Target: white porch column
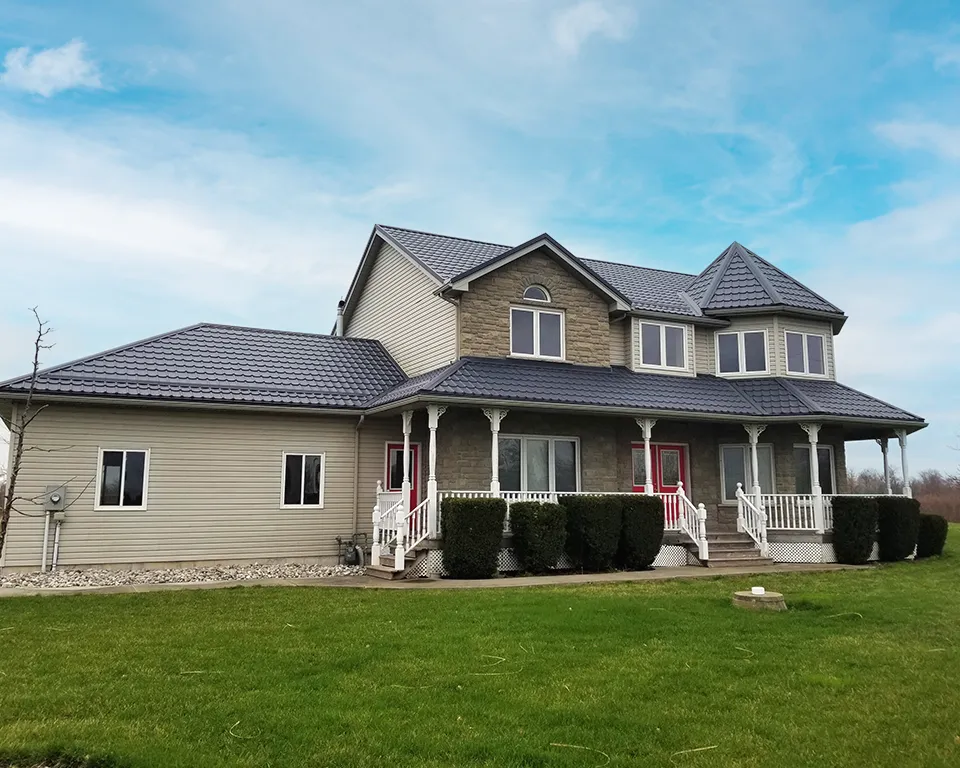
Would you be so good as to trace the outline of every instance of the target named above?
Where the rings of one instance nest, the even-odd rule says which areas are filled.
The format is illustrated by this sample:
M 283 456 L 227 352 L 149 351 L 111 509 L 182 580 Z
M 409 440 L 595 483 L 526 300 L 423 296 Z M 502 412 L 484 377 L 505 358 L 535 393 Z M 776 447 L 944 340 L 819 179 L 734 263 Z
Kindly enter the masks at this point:
M 491 456 L 492 466 L 490 488 L 491 493 L 497 497 L 500 493 L 499 468 L 499 448 L 498 443 L 500 427 L 501 422 L 506 416 L 508 412 L 506 409 L 483 409 L 483 412 L 490 422 L 491 428 Z
M 889 462 L 888 449 L 888 438 L 884 437 L 876 440 L 881 449 L 883 462 L 883 474 L 885 486 L 885 491 L 886 495 L 892 495 L 892 489 Z
M 825 521 L 819 470 L 818 437 L 822 425 L 818 423 L 800 423 L 801 428 L 808 434 L 811 487 L 813 498 L 815 527 L 817 533 L 823 533 L 825 529 Z
M 901 452 L 901 459 L 903 479 L 903 492 L 905 496 L 912 498 L 912 490 L 910 486 L 907 453 L 907 432 L 903 429 L 896 430 Z
M 409 500 L 411 491 L 410 462 L 410 441 L 413 410 L 402 411 L 403 433 L 404 442 L 403 461 L 402 498 L 403 506 L 403 510 L 408 512 L 410 508 Z
M 427 408 L 429 436 L 428 475 L 427 489 L 428 509 L 428 529 L 430 536 L 438 535 L 438 513 L 439 509 L 438 490 L 436 475 L 436 433 L 439 419 L 446 410 L 445 406 L 430 404 Z
M 759 475 L 758 444 L 760 434 L 766 429 L 766 425 L 760 424 L 744 424 L 743 426 L 748 435 L 750 448 L 751 460 L 752 489 L 754 498 L 754 504 L 758 509 L 762 509 L 762 492 Z
M 643 419 L 637 418 L 636 423 L 642 428 L 644 443 L 645 478 L 644 494 L 651 497 L 654 493 L 652 474 L 653 467 L 651 449 L 652 430 L 656 423 L 656 419 L 651 419 L 647 418 Z

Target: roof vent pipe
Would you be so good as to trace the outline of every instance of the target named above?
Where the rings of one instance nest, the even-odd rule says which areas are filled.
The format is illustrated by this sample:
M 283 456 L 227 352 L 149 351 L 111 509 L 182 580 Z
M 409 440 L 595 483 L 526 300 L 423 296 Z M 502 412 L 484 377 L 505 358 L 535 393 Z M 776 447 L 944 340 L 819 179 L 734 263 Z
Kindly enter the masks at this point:
M 341 299 L 338 304 L 336 326 L 336 336 L 344 336 L 343 318 L 345 303 L 345 301 Z

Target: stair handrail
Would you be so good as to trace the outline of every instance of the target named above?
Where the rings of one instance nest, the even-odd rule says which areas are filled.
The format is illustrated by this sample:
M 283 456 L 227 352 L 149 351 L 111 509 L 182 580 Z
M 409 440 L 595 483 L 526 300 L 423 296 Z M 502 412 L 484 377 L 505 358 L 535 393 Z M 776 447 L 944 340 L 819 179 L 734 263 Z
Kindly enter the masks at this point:
M 419 544 L 429 536 L 429 499 L 426 499 L 404 514 L 397 529 L 404 532 L 406 551 L 411 551 Z
M 697 506 L 686 496 L 682 481 L 678 483 L 677 495 L 681 501 L 680 527 L 682 532 L 689 536 L 698 547 L 699 559 L 703 561 L 708 559 L 708 544 L 706 534 L 706 510 L 703 504 Z
M 757 506 L 743 491 L 741 483 L 737 483 L 736 495 L 738 502 L 738 518 L 737 523 L 738 531 L 747 533 L 757 544 L 763 557 L 769 557 L 769 549 L 767 539 L 767 516 L 762 506 Z

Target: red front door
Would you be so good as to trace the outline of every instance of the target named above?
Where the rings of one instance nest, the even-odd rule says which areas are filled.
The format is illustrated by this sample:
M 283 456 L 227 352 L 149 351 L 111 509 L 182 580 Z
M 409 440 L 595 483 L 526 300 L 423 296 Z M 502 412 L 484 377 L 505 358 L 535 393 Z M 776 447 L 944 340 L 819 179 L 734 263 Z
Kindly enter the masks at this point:
M 689 497 L 686 452 L 685 447 L 681 445 L 661 444 L 651 444 L 652 481 L 655 493 L 677 493 L 679 481 L 683 483 L 685 492 Z M 644 448 L 644 443 L 633 443 L 633 492 L 643 492 L 646 479 Z
M 393 492 L 398 492 L 402 490 L 403 474 L 403 443 L 387 443 L 386 481 L 385 490 Z M 409 502 L 411 510 L 419 503 L 419 444 L 410 444 L 410 475 L 411 489 Z

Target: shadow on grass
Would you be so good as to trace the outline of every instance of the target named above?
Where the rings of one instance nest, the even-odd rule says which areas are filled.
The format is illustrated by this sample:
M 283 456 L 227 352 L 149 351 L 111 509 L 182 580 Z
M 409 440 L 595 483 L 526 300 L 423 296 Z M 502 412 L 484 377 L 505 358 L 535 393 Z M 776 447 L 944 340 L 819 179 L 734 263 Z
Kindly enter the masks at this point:
M 125 768 L 129 763 L 110 756 L 100 755 L 83 755 L 74 750 L 67 750 L 55 748 L 31 753 L 19 752 L 0 751 L 0 768 Z

